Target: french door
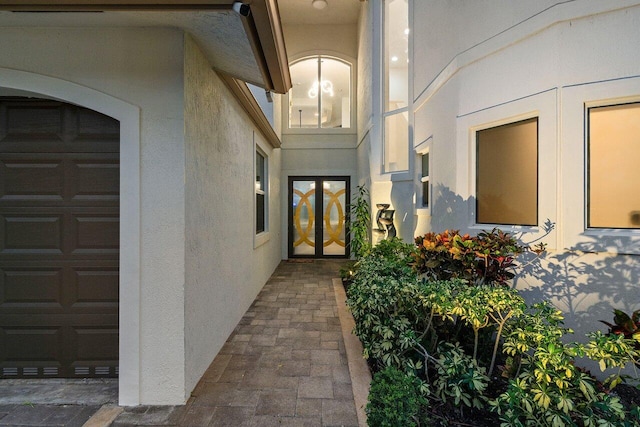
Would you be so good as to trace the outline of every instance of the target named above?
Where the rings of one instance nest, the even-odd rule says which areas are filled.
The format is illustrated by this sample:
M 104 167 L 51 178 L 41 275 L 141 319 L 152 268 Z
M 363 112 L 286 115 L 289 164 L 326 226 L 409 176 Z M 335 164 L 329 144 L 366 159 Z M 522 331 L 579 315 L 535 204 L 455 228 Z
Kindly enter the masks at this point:
M 349 238 L 346 221 L 347 215 L 347 207 L 350 202 L 349 197 L 350 181 L 349 177 L 305 177 L 289 177 L 289 210 L 288 215 L 289 257 L 311 257 L 315 258 L 332 257 L 345 258 L 349 256 L 348 249 Z

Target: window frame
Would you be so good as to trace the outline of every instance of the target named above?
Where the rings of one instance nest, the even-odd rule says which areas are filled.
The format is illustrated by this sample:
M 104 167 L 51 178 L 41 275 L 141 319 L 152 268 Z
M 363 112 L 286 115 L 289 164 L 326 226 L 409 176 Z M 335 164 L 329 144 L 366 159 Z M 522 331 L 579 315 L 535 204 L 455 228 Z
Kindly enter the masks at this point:
M 422 183 L 421 202 L 421 208 L 425 209 L 429 209 L 430 205 L 431 195 L 432 191 L 431 190 L 430 176 L 431 170 L 431 158 L 428 150 L 420 155 L 421 162 L 421 166 L 420 181 Z M 427 160 L 427 175 L 424 174 L 424 168 L 425 156 Z M 427 196 L 425 201 L 424 193 L 425 183 L 427 190 Z
M 526 235 L 525 241 L 540 241 L 546 243 L 549 250 L 559 247 L 557 227 L 552 226 L 558 222 L 558 179 L 559 167 L 558 104 L 558 89 L 552 88 L 544 91 L 489 105 L 477 105 L 474 110 L 461 112 L 457 118 L 456 161 L 457 165 L 455 178 L 456 186 L 455 192 L 461 200 L 446 200 L 441 203 L 457 204 L 458 208 L 450 213 L 458 216 L 467 215 L 467 226 L 464 232 L 475 233 L 490 229 L 491 225 L 477 223 L 475 205 L 476 184 L 475 180 L 476 172 L 476 131 L 535 117 L 539 117 L 538 130 L 538 218 L 538 225 L 531 226 L 496 225 L 496 228 L 508 233 Z M 445 185 L 442 189 L 446 192 L 449 188 Z
M 585 186 L 585 226 L 587 230 L 626 230 L 631 231 L 636 230 L 640 233 L 640 225 L 633 227 L 625 227 L 597 226 L 591 225 L 591 205 L 592 201 L 591 192 L 591 181 L 592 183 L 591 168 L 591 110 L 609 107 L 621 107 L 627 105 L 637 105 L 640 109 L 640 100 L 635 101 L 625 102 L 606 103 L 595 105 L 589 105 L 585 104 Z
M 475 216 L 477 225 L 495 227 L 534 227 L 538 226 L 540 220 L 539 215 L 540 183 L 539 177 L 540 169 L 540 134 L 539 130 L 540 124 L 540 118 L 534 114 L 533 116 L 512 121 L 506 121 L 497 125 L 475 129 L 475 155 L 476 159 L 475 176 L 475 190 L 474 194 L 475 202 Z M 494 222 L 479 222 L 479 206 L 480 200 L 478 196 L 478 189 L 481 171 L 480 170 L 480 161 L 479 157 L 480 145 L 480 133 L 484 131 L 492 130 L 524 123 L 535 120 L 536 128 L 536 139 L 535 143 L 536 155 L 535 163 L 536 175 L 535 190 L 536 194 L 535 211 L 535 220 L 533 224 L 515 223 L 506 222 L 502 223 Z
M 313 134 L 357 135 L 357 120 L 356 89 L 356 80 L 357 72 L 355 59 L 340 55 L 334 52 L 316 51 L 312 52 L 306 52 L 300 56 L 293 59 L 289 62 L 289 66 L 305 60 L 316 58 L 326 58 L 339 61 L 350 67 L 350 74 L 350 89 L 349 93 L 350 101 L 350 128 L 324 128 L 320 127 L 312 128 L 302 128 L 290 127 L 289 107 L 292 92 L 291 90 L 285 95 L 281 107 L 282 121 L 282 135 L 292 134 L 290 135 L 300 134 L 304 135 Z M 320 96 L 318 96 L 318 102 L 320 102 Z
M 589 228 L 587 220 L 588 178 L 587 138 L 588 134 L 587 119 L 588 108 L 628 103 L 640 102 L 640 77 L 598 82 L 570 86 L 563 88 L 562 116 L 563 120 L 562 132 L 563 150 L 561 169 L 562 216 L 564 220 L 562 231 L 562 246 L 568 249 L 621 254 L 640 255 L 640 229 Z M 577 213 L 576 205 L 581 207 Z
M 380 64 L 381 71 L 380 76 L 381 120 L 380 124 L 382 145 L 381 162 L 381 174 L 405 174 L 410 173 L 412 167 L 410 154 L 412 150 L 411 120 L 409 112 L 412 101 L 410 96 L 411 90 L 411 71 L 409 66 L 407 66 L 407 106 L 392 110 L 387 110 L 387 91 L 390 85 L 388 75 L 385 71 L 386 69 L 387 45 L 386 10 L 386 4 L 387 0 L 380 0 L 381 11 L 380 15 L 381 19 L 380 48 Z M 387 163 L 387 153 L 390 142 L 387 138 L 387 119 L 401 115 L 402 113 L 407 115 L 406 169 L 388 170 Z M 411 35 L 411 10 L 412 6 L 411 2 L 407 0 L 407 24 L 409 31 Z M 411 37 L 409 37 L 407 43 L 409 58 L 412 48 Z
M 253 203 L 253 226 L 254 248 L 261 246 L 270 239 L 270 229 L 269 225 L 270 221 L 270 196 L 269 157 L 268 152 L 263 145 L 257 140 L 255 132 L 253 132 L 254 143 L 253 146 L 253 177 L 252 181 Z M 258 232 L 258 195 L 262 195 L 264 199 L 263 208 L 264 230 Z M 261 189 L 257 188 L 256 184 L 258 155 L 263 158 L 262 179 L 263 184 Z
M 414 164 L 416 165 L 414 175 L 415 188 L 413 196 L 414 208 L 414 214 L 418 216 L 431 216 L 433 204 L 433 188 L 432 184 L 433 168 L 433 158 L 432 154 L 433 146 L 433 137 L 429 136 L 428 138 L 416 146 L 414 150 L 415 156 Z M 428 197 L 429 199 L 426 206 L 424 205 L 423 194 L 423 189 L 424 177 L 422 173 L 422 160 L 424 155 L 429 155 L 429 163 L 428 167 L 429 171 L 429 175 L 426 177 L 429 183 Z

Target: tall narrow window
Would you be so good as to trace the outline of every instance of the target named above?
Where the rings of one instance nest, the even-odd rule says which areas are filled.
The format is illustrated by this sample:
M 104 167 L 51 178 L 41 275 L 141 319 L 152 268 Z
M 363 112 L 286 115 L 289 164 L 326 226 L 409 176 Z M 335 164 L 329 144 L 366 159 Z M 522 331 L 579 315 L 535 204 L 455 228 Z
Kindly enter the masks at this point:
M 266 229 L 266 209 L 267 203 L 266 198 L 267 194 L 266 190 L 267 186 L 267 172 L 266 157 L 256 150 L 256 169 L 255 192 L 256 220 L 256 234 L 263 233 Z
M 383 58 L 384 68 L 383 85 L 384 103 L 383 107 L 384 125 L 384 172 L 407 171 L 409 166 L 408 80 L 409 47 L 408 40 L 410 32 L 408 22 L 408 5 L 407 0 L 384 0 L 383 20 Z
M 430 176 L 429 153 L 427 152 L 421 155 L 422 170 L 421 175 L 422 197 L 422 207 L 425 208 L 429 207 L 430 185 Z
M 594 228 L 640 228 L 640 170 L 638 166 L 640 162 L 640 103 L 627 104 L 588 108 L 588 226 Z
M 312 129 L 335 129 L 351 127 L 351 66 L 346 62 L 333 58 L 322 56 L 316 56 L 293 63 L 290 68 L 293 84 L 289 97 L 289 128 Z
M 534 118 L 478 131 L 476 135 L 477 153 L 477 182 L 476 186 L 477 208 L 477 223 L 487 224 L 526 225 L 532 226 L 537 224 L 538 200 L 537 188 L 538 180 L 538 118 Z

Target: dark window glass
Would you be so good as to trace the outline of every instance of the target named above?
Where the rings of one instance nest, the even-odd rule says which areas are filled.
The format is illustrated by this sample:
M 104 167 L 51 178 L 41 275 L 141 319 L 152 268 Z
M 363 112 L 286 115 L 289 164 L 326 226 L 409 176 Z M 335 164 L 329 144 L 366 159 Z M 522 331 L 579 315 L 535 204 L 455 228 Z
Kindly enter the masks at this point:
M 476 190 L 477 204 L 477 223 L 515 225 L 528 225 L 532 226 L 537 224 L 538 199 L 537 194 L 538 172 L 538 118 L 533 118 L 509 124 L 483 130 L 477 132 L 477 186 Z

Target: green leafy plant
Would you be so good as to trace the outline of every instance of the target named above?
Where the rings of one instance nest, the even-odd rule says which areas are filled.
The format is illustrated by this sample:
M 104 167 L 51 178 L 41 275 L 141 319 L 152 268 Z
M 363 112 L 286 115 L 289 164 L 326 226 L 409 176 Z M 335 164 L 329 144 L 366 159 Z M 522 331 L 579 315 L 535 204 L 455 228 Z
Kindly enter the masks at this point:
M 515 265 L 515 257 L 529 248 L 519 244 L 513 236 L 498 229 L 494 229 L 490 232 L 484 231 L 475 236 L 461 235 L 458 230 L 447 230 L 441 233 L 428 233 L 415 239 L 418 250 L 415 254 L 413 264 L 417 271 L 429 278 L 437 280 L 446 280 L 454 278 L 465 279 L 471 284 L 504 285 L 515 276 L 512 270 Z
M 508 389 L 492 402 L 493 409 L 500 414 L 503 426 L 549 426 L 556 427 L 581 425 L 586 426 L 632 426 L 634 421 L 628 420 L 619 399 L 597 389 L 595 378 L 576 367 L 574 362 L 577 357 L 589 357 L 599 362 L 602 368 L 625 365 L 631 360 L 635 353 L 621 341 L 615 342 L 605 340 L 602 334 L 593 335 L 591 341 L 586 345 L 567 341 L 565 335 L 573 331 L 562 327 L 562 313 L 547 303 L 539 303 L 518 317 L 506 330 L 504 348 L 505 352 L 519 361 L 517 376 L 510 383 Z
M 566 337 L 573 332 L 562 326 L 563 314 L 547 302 L 527 306 L 517 290 L 504 285 L 515 267 L 514 256 L 523 249 L 507 234 L 495 230 L 473 238 L 454 231 L 429 235 L 416 250 L 396 239 L 385 241 L 372 248 L 357 261 L 352 285 L 348 290 L 347 302 L 356 322 L 354 332 L 363 343 L 364 355 L 376 371 L 392 367 L 417 381 L 414 385 L 426 400 L 421 406 L 426 413 L 445 410 L 432 416 L 447 424 L 450 415 L 492 407 L 504 426 L 640 426 L 640 409 L 625 410 L 617 396 L 604 392 L 605 388 L 588 373 L 574 365 L 577 358 L 589 358 L 597 362 L 603 371 L 616 370 L 605 382 L 611 389 L 623 380 L 622 369 L 640 358 L 633 340 L 622 334 L 594 332 L 585 344 L 570 342 Z M 410 423 L 420 419 L 412 415 Z
M 636 348 L 640 351 L 640 310 L 634 311 L 631 316 L 620 310 L 616 309 L 614 311 L 614 322 L 613 324 L 606 321 L 600 321 L 609 327 L 609 334 L 621 335 L 628 339 L 634 340 L 636 343 Z
M 588 334 L 590 340 L 584 348 L 584 352 L 589 358 L 598 362 L 601 371 L 604 372 L 608 369 L 613 368 L 618 370 L 603 381 L 611 388 L 629 379 L 629 375 L 623 375 L 622 370 L 631 362 L 639 366 L 640 356 L 640 351 L 637 340 L 630 339 L 623 335 L 613 334 L 604 334 L 599 331 Z
M 369 193 L 364 184 L 358 186 L 348 209 L 349 213 L 348 224 L 350 235 L 350 244 L 351 254 L 357 259 L 361 258 L 369 252 L 371 246 L 370 239 L 371 217 L 369 199 Z
M 457 406 L 459 411 L 463 411 L 461 405 L 468 407 L 482 408 L 487 399 L 484 394 L 490 379 L 486 374 L 486 369 L 479 366 L 473 358 L 467 355 L 459 345 L 445 342 L 440 345 L 438 351 L 439 356 L 435 364 L 437 375 L 433 383 L 433 394 L 437 396 L 444 402 L 448 401 Z
M 356 323 L 354 332 L 359 338 L 363 345 L 364 357 L 371 360 L 373 364 L 379 368 L 386 366 L 393 366 L 400 368 L 409 363 L 410 357 L 407 353 L 411 348 L 414 342 L 415 330 L 420 328 L 419 324 L 422 313 L 416 312 L 421 308 L 415 306 L 411 299 L 417 280 L 411 282 L 388 275 L 380 275 L 374 271 L 369 274 L 371 263 L 367 263 L 359 269 L 354 283 L 349 289 L 347 302 Z
M 371 385 L 369 400 L 366 409 L 368 425 L 372 427 L 390 427 L 405 426 L 410 427 L 419 425 L 420 413 L 427 403 L 421 392 L 422 382 L 414 376 L 408 375 L 394 367 L 388 367 L 374 375 Z

